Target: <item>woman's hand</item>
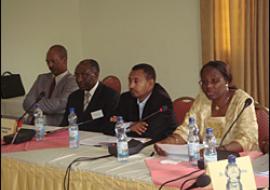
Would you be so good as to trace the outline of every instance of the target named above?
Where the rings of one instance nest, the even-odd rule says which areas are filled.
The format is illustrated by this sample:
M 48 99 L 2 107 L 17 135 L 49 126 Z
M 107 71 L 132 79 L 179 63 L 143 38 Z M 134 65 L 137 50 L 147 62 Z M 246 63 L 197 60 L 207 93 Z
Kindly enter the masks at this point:
M 186 142 L 180 135 L 176 134 L 173 134 L 155 144 L 154 147 L 154 148 L 158 154 L 162 156 L 166 156 L 167 155 L 164 150 L 163 150 L 157 145 L 160 144 L 186 144 Z
M 158 155 L 165 156 L 167 156 L 166 152 L 161 149 L 158 145 L 159 144 L 154 144 L 154 148 Z

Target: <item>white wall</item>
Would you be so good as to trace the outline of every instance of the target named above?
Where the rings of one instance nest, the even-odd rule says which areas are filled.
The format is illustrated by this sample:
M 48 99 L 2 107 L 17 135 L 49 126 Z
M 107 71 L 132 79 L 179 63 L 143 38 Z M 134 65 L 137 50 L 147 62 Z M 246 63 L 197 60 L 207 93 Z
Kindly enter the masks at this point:
M 182 96 L 195 96 L 198 91 L 198 75 L 201 64 L 201 51 L 199 5 L 199 0 L 116 0 L 112 1 L 104 0 L 26 0 L 22 1 L 16 0 L 2 0 L 2 33 L 2 49 L 1 67 L 2 71 L 9 70 L 15 73 L 21 73 L 26 89 L 29 90 L 38 73 L 48 71 L 45 61 L 45 55 L 49 46 L 56 43 L 64 44 L 69 52 L 69 59 L 70 69 L 73 73 L 76 64 L 83 58 L 94 58 L 99 62 L 101 69 L 101 79 L 109 74 L 114 74 L 120 77 L 122 84 L 123 90 L 127 90 L 127 77 L 132 66 L 138 63 L 145 62 L 153 65 L 157 73 L 157 79 L 168 91 L 173 99 Z
M 49 47 L 54 44 L 63 44 L 68 50 L 69 69 L 73 72 L 74 66 L 82 57 L 82 46 L 79 5 L 79 0 L 1 0 L 1 30 L 1 68 L 2 72 L 7 70 L 12 72 L 21 74 L 25 88 L 28 91 L 39 73 L 49 72 L 46 62 L 46 54 Z

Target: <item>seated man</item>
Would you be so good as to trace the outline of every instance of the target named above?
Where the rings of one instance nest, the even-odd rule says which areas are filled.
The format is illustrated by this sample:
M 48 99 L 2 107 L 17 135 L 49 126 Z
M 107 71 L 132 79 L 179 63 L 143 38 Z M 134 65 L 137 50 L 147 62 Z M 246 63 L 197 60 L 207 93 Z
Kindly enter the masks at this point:
M 126 92 L 121 95 L 119 105 L 117 110 L 116 115 L 123 116 L 124 122 L 133 122 L 129 128 L 130 132 L 127 133 L 128 136 L 146 137 L 154 139 L 161 139 L 166 137 L 172 133 L 176 129 L 177 125 L 175 117 L 173 110 L 172 102 L 168 94 L 164 88 L 160 84 L 156 83 L 156 76 L 154 68 L 150 65 L 142 63 L 134 66 L 131 71 L 129 75 L 129 92 Z M 157 111 L 163 107 L 167 107 L 167 109 L 161 112 Z M 155 114 L 150 116 L 154 112 L 159 112 Z
M 104 132 L 113 130 L 111 127 L 109 120 L 112 114 L 115 110 L 118 104 L 119 96 L 117 92 L 98 81 L 100 69 L 98 64 L 95 60 L 91 59 L 87 59 L 80 62 L 77 66 L 75 70 L 75 75 L 79 88 L 78 90 L 70 94 L 66 108 L 65 116 L 61 125 L 64 126 L 68 125 L 68 120 L 69 108 L 73 107 L 78 118 L 78 123 L 84 122 L 84 124 L 79 124 L 79 130 L 98 132 Z
M 23 105 L 24 110 L 29 112 L 30 116 L 28 119 L 28 123 L 33 124 L 33 117 L 31 116 L 34 110 L 35 106 L 31 106 L 38 101 L 39 106 L 46 116 L 46 124 L 49 125 L 59 126 L 63 118 L 64 113 L 67 101 L 69 94 L 78 88 L 76 83 L 75 78 L 67 69 L 67 51 L 64 46 L 58 45 L 54 45 L 48 50 L 47 55 L 46 61 L 51 73 L 40 74 L 34 83 L 32 87 L 26 96 Z

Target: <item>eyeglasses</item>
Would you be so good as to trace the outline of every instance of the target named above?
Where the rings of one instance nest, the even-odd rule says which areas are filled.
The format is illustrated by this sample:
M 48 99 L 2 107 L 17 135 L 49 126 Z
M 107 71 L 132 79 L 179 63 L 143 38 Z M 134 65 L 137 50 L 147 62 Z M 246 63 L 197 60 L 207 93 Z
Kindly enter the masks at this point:
M 81 76 L 81 77 L 86 78 L 90 76 L 94 76 L 96 74 L 92 73 L 88 73 L 85 72 L 81 73 L 75 73 L 75 77 L 77 78 Z
M 220 78 L 213 78 L 215 79 L 211 79 L 210 81 L 202 80 L 200 80 L 199 83 L 201 86 L 208 86 L 209 84 L 213 85 L 217 85 L 221 80 Z

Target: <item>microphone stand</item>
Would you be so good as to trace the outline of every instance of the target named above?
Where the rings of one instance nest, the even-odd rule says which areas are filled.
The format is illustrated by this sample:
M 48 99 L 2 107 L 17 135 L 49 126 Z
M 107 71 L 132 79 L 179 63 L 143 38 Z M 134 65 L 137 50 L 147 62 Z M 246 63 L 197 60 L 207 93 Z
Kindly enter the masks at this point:
M 229 128 L 226 132 L 222 139 L 221 140 L 219 146 L 222 146 L 222 144 L 225 138 L 228 134 L 232 128 L 233 126 L 242 114 L 246 107 L 247 108 L 252 102 L 253 101 L 249 98 L 247 99 L 246 100 L 242 109 L 236 118 L 232 123 Z
M 16 122 L 16 132 L 11 142 L 11 144 L 14 144 L 16 138 L 21 128 L 23 123 L 22 121 L 25 115 L 32 109 L 35 104 L 39 102 L 42 98 L 43 97 L 45 96 L 45 92 L 41 92 L 39 96 L 35 102 L 25 111 L 21 117 L 20 116 Z

